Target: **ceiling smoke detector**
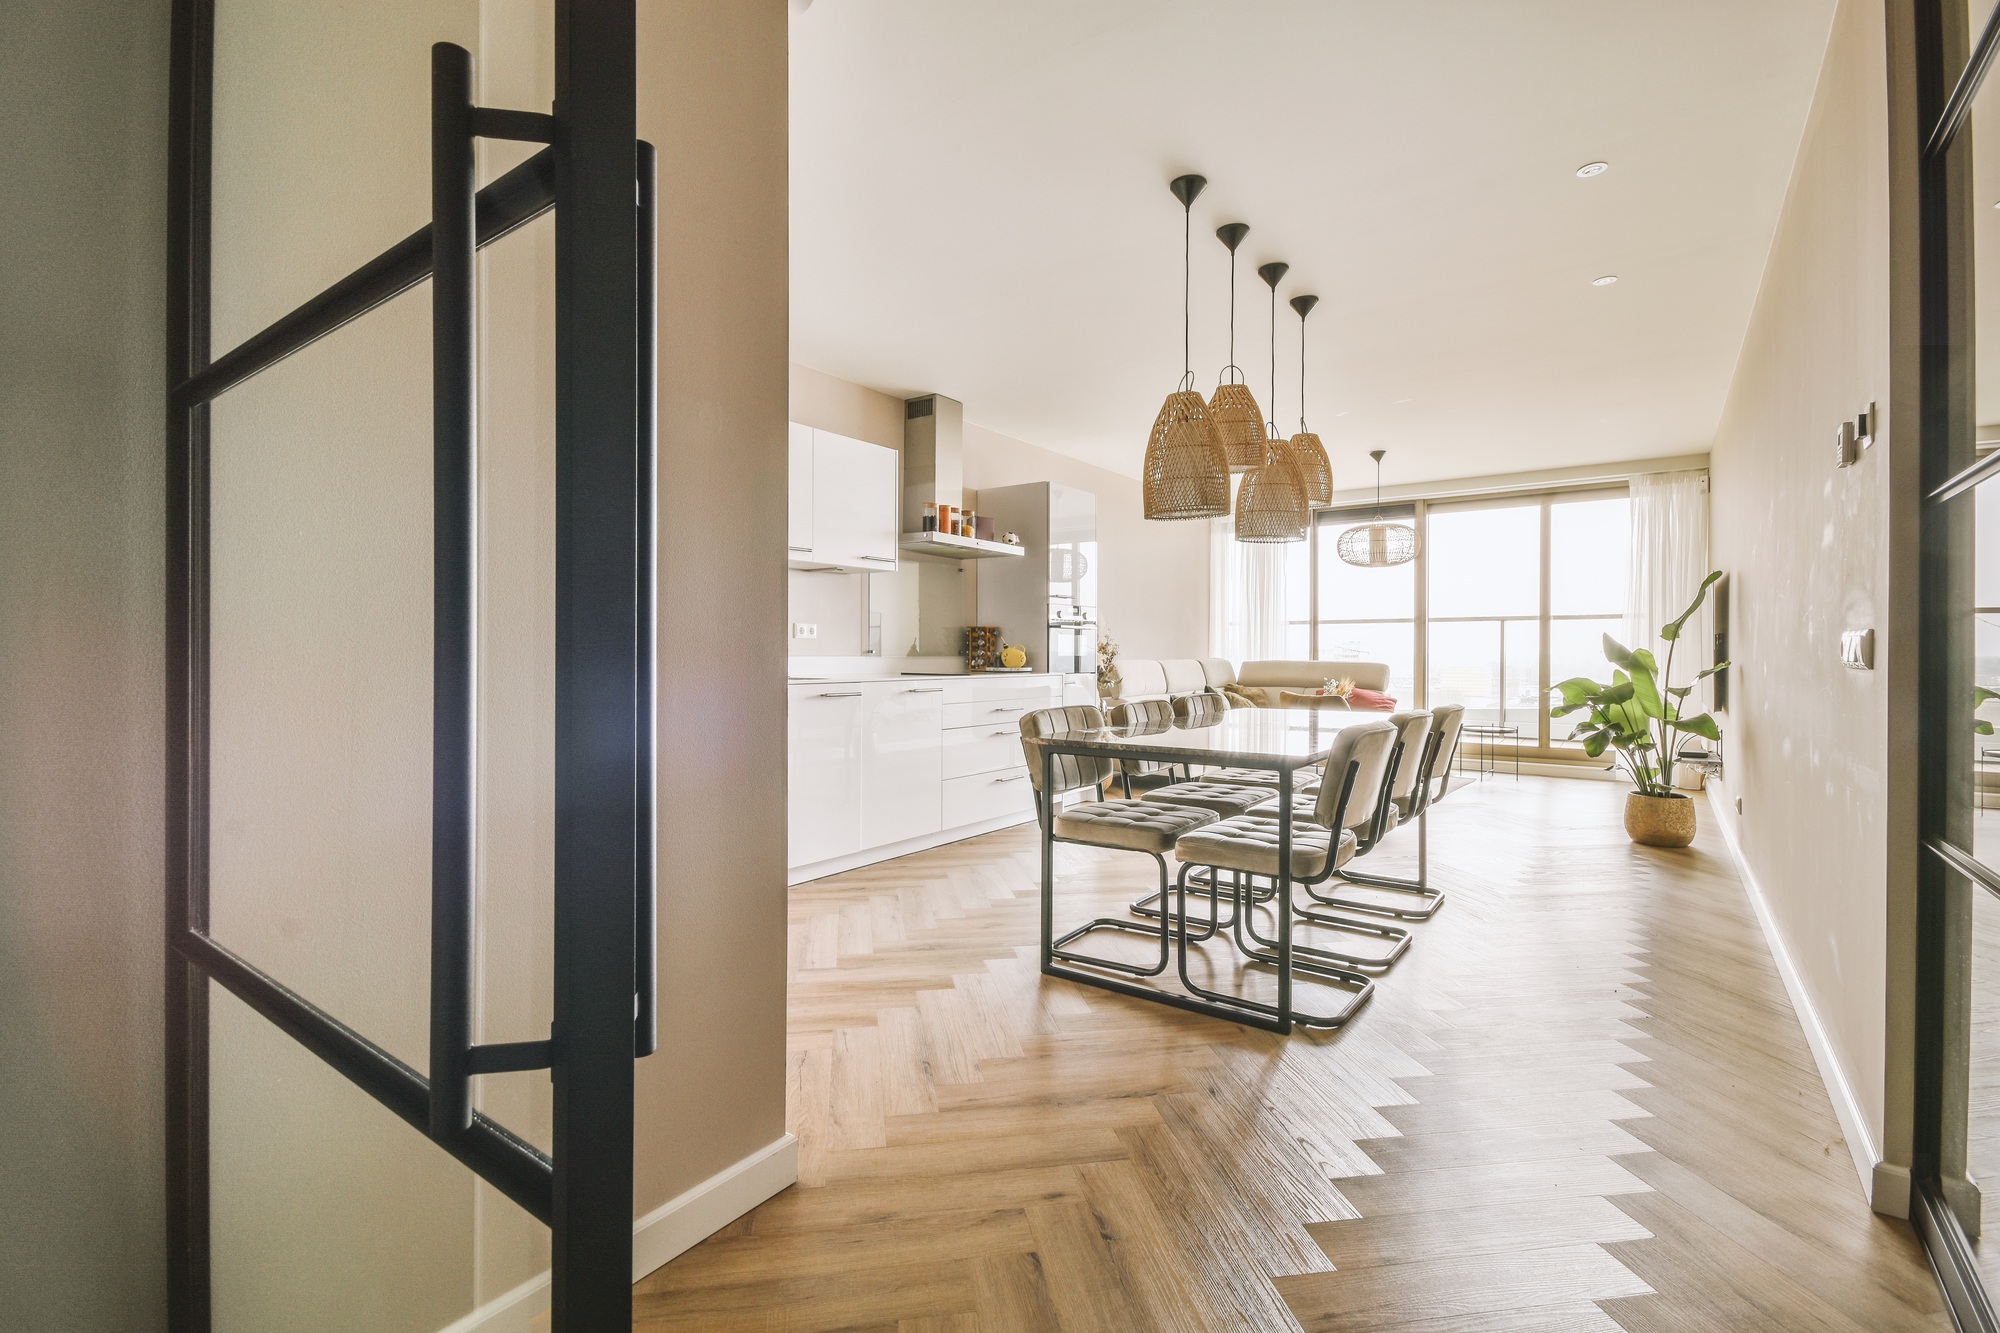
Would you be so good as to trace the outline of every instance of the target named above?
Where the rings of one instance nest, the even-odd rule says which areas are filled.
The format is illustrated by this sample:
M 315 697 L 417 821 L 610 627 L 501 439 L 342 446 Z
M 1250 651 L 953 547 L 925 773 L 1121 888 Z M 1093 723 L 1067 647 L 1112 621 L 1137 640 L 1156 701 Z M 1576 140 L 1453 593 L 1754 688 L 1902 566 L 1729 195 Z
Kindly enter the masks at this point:
M 1576 170 L 1575 175 L 1580 178 L 1591 178 L 1602 174 L 1608 170 L 1608 163 L 1601 161 L 1596 161 L 1585 164 Z

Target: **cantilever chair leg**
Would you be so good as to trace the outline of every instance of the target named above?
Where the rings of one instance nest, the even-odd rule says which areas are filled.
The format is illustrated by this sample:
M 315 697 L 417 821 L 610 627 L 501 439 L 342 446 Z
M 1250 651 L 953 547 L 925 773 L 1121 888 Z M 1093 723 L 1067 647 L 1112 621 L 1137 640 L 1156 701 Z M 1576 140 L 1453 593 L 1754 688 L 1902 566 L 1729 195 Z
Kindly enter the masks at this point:
M 1359 887 L 1385 890 L 1415 897 L 1418 901 L 1407 906 L 1378 900 L 1312 893 L 1315 901 L 1325 906 L 1408 921 L 1426 921 L 1442 906 L 1446 896 L 1443 890 L 1432 887 L 1428 882 L 1427 833 L 1428 808 L 1417 817 L 1418 869 L 1415 879 L 1372 874 L 1344 869 L 1336 872 L 1337 877 Z
M 1193 981 L 1189 974 L 1186 893 L 1189 866 L 1184 865 L 1176 880 L 1178 903 L 1175 915 L 1179 929 L 1179 975 L 1188 992 L 1223 1010 L 1241 1011 L 1244 1021 L 1262 1026 L 1295 1024 L 1312 1029 L 1334 1029 L 1348 1022 L 1373 997 L 1375 981 L 1362 973 L 1299 958 L 1294 945 L 1293 971 L 1353 992 L 1353 998 L 1334 1014 L 1305 1013 L 1294 1006 L 1288 1012 L 1246 997 L 1212 991 Z M 1232 880 L 1236 898 L 1235 916 L 1240 920 L 1249 911 L 1243 899 L 1249 894 L 1245 877 L 1238 875 Z M 1278 965 L 1277 955 L 1258 952 L 1248 955 L 1247 962 L 1274 967 Z M 1196 942 L 1219 933 L 1211 920 L 1209 934 L 1192 942 Z
M 1066 962 L 1116 971 L 1139 977 L 1159 976 L 1166 970 L 1170 952 L 1170 934 L 1167 922 L 1163 919 L 1157 929 L 1135 922 L 1119 918 L 1099 917 L 1053 940 L 1049 956 Z M 1071 943 L 1097 930 L 1109 930 L 1159 939 L 1160 955 L 1156 964 L 1146 966 L 1104 958 L 1067 949 Z M 1148 852 L 1158 865 L 1160 881 L 1159 895 L 1163 901 L 1168 891 L 1169 873 L 1164 857 L 1157 853 Z
M 1317 911 L 1313 907 L 1294 905 L 1295 919 L 1305 924 L 1349 935 L 1388 942 L 1386 949 L 1371 953 L 1357 953 L 1316 944 L 1293 943 L 1293 952 L 1301 967 L 1310 962 L 1375 972 L 1386 972 L 1406 953 L 1412 941 L 1411 932 L 1399 926 L 1344 917 Z M 1239 945 L 1245 952 L 1274 962 L 1277 941 L 1259 934 L 1253 922 L 1242 921 L 1249 914 L 1241 913 L 1237 927 Z M 1324 901 L 1309 885 L 1299 884 L 1315 904 Z

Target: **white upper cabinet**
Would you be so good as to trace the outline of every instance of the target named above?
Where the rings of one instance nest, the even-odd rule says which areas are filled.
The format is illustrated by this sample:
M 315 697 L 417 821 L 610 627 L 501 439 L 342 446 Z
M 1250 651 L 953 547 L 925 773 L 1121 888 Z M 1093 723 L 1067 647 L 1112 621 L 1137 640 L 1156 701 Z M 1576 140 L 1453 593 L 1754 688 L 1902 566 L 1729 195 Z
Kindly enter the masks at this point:
M 813 430 L 792 422 L 789 426 L 789 478 L 788 545 L 791 554 L 809 554 L 813 551 L 814 517 L 812 490 L 814 471 Z
M 788 520 L 789 559 L 794 565 L 882 571 L 897 569 L 900 508 L 899 457 L 897 450 L 794 424 L 791 428 L 790 514 Z M 802 447 L 801 436 L 810 435 L 810 449 Z

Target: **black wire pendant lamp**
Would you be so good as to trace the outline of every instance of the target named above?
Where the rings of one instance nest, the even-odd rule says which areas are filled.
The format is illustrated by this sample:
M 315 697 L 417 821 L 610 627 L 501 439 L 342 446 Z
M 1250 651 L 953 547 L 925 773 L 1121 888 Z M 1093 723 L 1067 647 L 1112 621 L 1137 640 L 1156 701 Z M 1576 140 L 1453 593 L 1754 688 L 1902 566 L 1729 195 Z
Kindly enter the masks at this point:
M 1375 568 L 1396 566 L 1410 562 L 1417 555 L 1417 535 L 1414 527 L 1406 524 L 1384 522 L 1380 513 L 1380 466 L 1386 451 L 1377 448 L 1369 453 L 1377 468 L 1377 514 L 1369 524 L 1353 527 L 1342 533 L 1337 542 L 1337 551 L 1342 561 L 1353 566 Z
M 1234 534 L 1237 540 L 1247 542 L 1289 542 L 1306 540 L 1310 519 L 1305 482 L 1296 464 L 1289 443 L 1273 422 L 1265 430 L 1259 465 L 1247 473 L 1238 489 Z M 1277 284 L 1288 270 L 1288 264 L 1273 261 L 1257 269 L 1271 290 L 1270 339 L 1270 402 L 1275 403 L 1275 313 Z
M 1176 389 L 1168 395 L 1157 416 L 1145 452 L 1143 470 L 1143 517 L 1154 520 L 1205 519 L 1226 516 L 1230 511 L 1229 465 L 1208 406 L 1195 388 L 1191 368 L 1189 313 L 1192 203 L 1206 185 L 1205 177 L 1190 174 L 1174 178 L 1169 187 L 1184 207 L 1184 372 Z

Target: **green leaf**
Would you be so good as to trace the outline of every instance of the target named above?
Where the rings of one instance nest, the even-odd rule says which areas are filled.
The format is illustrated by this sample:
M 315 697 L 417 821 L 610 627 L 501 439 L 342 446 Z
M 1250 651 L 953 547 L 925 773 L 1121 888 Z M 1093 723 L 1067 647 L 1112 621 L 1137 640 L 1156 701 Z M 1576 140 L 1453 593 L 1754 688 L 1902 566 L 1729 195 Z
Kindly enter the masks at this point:
M 1566 704 L 1574 707 L 1586 703 L 1591 696 L 1602 692 L 1604 687 L 1586 677 L 1576 677 L 1557 683 L 1553 688 L 1561 693 Z
M 1975 686 L 1973 705 L 1975 709 L 1986 702 L 2000 698 L 2000 693 L 1983 687 Z
M 1698 673 L 1694 680 L 1698 681 L 1714 675 L 1728 668 L 1731 664 L 1725 660 Z
M 1722 571 L 1716 570 L 1708 574 L 1700 586 L 1693 600 L 1680 616 L 1660 631 L 1660 637 L 1667 641 L 1676 641 L 1680 636 L 1681 630 L 1689 619 L 1695 615 L 1705 599 L 1709 587 L 1722 576 Z
M 1663 692 L 1678 700 L 1683 700 L 1693 691 L 1693 684 L 1677 687 L 1669 687 Z
M 1692 718 L 1679 719 L 1671 724 L 1675 729 L 1701 736 L 1710 740 L 1720 740 L 1719 729 L 1711 715 L 1704 713 Z
M 1605 751 L 1607 744 L 1607 738 L 1605 733 L 1600 731 L 1584 737 L 1584 749 L 1587 756 L 1593 758 L 1601 756 Z
M 1631 655 L 1634 661 L 1648 672 L 1656 674 L 1659 670 L 1657 661 L 1654 656 L 1649 650 L 1642 648 L 1632 649 Z
M 1651 670 L 1638 668 L 1637 660 L 1640 654 L 1634 653 L 1635 669 L 1632 673 L 1631 679 L 1637 705 L 1647 717 L 1662 718 L 1666 716 L 1664 706 Z
M 1608 660 L 1616 666 L 1630 669 L 1633 664 L 1633 654 L 1607 633 L 1603 637 L 1603 649 Z
M 1975 720 L 1974 729 L 1976 735 L 1989 736 L 1995 734 L 1995 730 L 1993 722 L 1982 720 Z
M 1608 709 L 1624 703 L 1632 698 L 1635 691 L 1630 678 L 1624 678 L 1602 692 L 1599 703 Z M 1623 677 L 1624 673 L 1620 672 L 1619 676 Z

